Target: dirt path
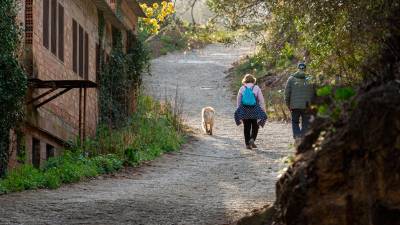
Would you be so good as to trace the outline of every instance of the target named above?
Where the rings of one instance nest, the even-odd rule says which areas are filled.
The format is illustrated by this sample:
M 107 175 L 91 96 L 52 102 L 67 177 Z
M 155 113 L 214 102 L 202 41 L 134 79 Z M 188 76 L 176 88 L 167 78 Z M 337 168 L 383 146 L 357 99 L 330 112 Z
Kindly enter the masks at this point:
M 243 149 L 242 127 L 236 127 L 232 118 L 234 107 L 223 73 L 236 59 L 251 50 L 247 48 L 230 48 L 215 45 L 187 54 L 178 53 L 153 60 L 153 76 L 146 78 L 145 84 L 155 96 L 173 95 L 178 83 L 180 96 L 184 97 L 184 111 L 188 125 L 200 129 L 200 109 L 207 104 L 216 108 L 217 114 L 215 136 L 196 134 L 194 140 L 184 146 L 182 151 L 165 155 L 143 167 L 122 172 L 113 178 L 98 179 L 78 184 L 65 186 L 57 190 L 39 190 L 0 196 L 0 224 L 119 224 L 168 225 L 226 224 L 242 216 L 253 209 L 262 207 L 266 203 L 274 200 L 274 191 L 276 178 L 282 166 L 280 159 L 287 154 L 290 140 L 290 130 L 286 124 L 270 123 L 260 131 L 260 137 L 257 143 L 261 149 L 254 151 Z

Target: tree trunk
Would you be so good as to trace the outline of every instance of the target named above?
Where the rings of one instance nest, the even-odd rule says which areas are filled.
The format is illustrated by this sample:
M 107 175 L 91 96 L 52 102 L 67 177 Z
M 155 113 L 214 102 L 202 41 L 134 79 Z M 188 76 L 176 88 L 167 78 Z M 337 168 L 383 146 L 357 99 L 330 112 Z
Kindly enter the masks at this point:
M 194 8 L 197 1 L 198 0 L 193 0 L 191 7 L 191 13 L 192 23 L 195 27 L 196 23 L 194 16 Z

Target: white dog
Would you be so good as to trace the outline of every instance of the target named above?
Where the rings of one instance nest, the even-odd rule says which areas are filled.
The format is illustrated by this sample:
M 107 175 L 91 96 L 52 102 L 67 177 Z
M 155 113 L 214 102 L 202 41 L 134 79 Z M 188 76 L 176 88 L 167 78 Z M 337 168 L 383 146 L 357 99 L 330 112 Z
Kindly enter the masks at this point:
M 215 110 L 211 107 L 204 107 L 202 110 L 202 125 L 203 131 L 207 134 L 212 135 L 213 133 L 213 129 L 215 114 Z

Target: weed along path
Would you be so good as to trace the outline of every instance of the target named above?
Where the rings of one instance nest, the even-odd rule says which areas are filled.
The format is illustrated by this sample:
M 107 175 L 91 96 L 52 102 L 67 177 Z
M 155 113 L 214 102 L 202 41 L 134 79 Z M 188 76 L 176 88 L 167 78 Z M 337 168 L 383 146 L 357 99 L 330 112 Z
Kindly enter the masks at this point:
M 265 203 L 274 201 L 275 182 L 280 171 L 284 166 L 280 159 L 289 153 L 290 132 L 288 124 L 269 123 L 260 131 L 258 144 L 260 149 L 252 151 L 244 149 L 242 138 L 242 127 L 236 127 L 232 116 L 235 108 L 231 93 L 226 82 L 224 73 L 234 61 L 252 49 L 244 47 L 224 47 L 220 45 L 212 45 L 186 54 L 176 53 L 152 60 L 152 76 L 145 76 L 144 81 L 147 90 L 156 97 L 174 96 L 178 86 L 178 94 L 183 103 L 183 112 L 186 123 L 195 130 L 194 137 L 178 152 L 166 154 L 154 161 L 139 168 L 125 170 L 109 178 L 91 180 L 77 184 L 68 185 L 56 190 L 47 190 L 29 191 L 0 196 L 0 224 L 100 224 L 189 225 L 206 224 L 213 225 L 230 223 L 256 208 L 261 208 Z M 203 135 L 199 132 L 201 108 L 209 105 L 216 109 L 217 115 L 214 136 Z

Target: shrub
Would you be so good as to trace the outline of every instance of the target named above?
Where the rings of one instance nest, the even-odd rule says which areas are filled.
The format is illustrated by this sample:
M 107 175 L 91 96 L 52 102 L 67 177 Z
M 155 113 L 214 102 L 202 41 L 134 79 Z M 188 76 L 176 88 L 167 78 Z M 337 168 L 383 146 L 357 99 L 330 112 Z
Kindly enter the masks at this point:
M 1 183 L 6 192 L 11 192 L 20 191 L 28 189 L 35 189 L 39 188 L 44 187 L 45 179 L 43 175 L 38 169 L 34 168 L 30 165 L 24 165 L 12 171 L 8 174 L 7 178 L 1 181 Z
M 116 156 L 111 154 L 103 156 L 99 156 L 91 158 L 85 157 L 81 154 L 68 152 L 63 155 L 58 157 L 50 158 L 46 164 L 41 170 L 34 168 L 30 165 L 24 165 L 8 173 L 5 179 L 0 180 L 0 194 L 25 190 L 29 189 L 46 188 L 54 189 L 60 187 L 62 183 L 71 183 L 79 181 L 84 178 L 97 176 L 99 174 L 110 173 L 118 170 L 122 168 L 123 161 Z
M 317 108 L 318 116 L 328 119 L 332 119 L 333 121 L 337 120 L 340 116 L 342 112 L 341 108 L 345 107 L 351 109 L 354 104 L 353 97 L 356 93 L 353 87 L 334 87 L 327 85 L 318 89 L 316 94 L 319 98 L 319 104 L 315 106 Z
M 184 37 L 180 36 L 176 37 L 165 35 L 161 35 L 160 38 L 160 40 L 163 45 L 162 50 L 161 48 L 162 54 L 166 54 L 166 53 L 184 49 L 187 45 L 186 43 L 187 41 Z
M 76 182 L 88 177 L 94 177 L 100 174 L 112 173 L 121 169 L 124 163 L 128 165 L 137 165 L 144 161 L 153 159 L 165 152 L 177 150 L 184 140 L 183 135 L 179 130 L 180 123 L 179 114 L 173 110 L 169 103 L 161 104 L 150 97 L 142 96 L 138 98 L 138 111 L 129 118 L 129 123 L 120 129 L 116 130 L 101 126 L 98 132 L 97 137 L 93 139 L 89 139 L 82 143 L 84 147 L 79 147 L 80 143 L 74 143 L 71 149 L 67 150 L 63 155 L 51 158 L 46 163 L 42 169 L 36 169 L 29 165 L 25 165 L 8 173 L 6 177 L 0 181 L 0 194 L 30 189 L 43 188 L 48 188 L 52 189 L 60 187 L 62 183 L 71 183 Z
M 172 110 L 169 103 L 161 104 L 150 97 L 146 96 L 140 96 L 137 101 L 137 112 L 131 115 L 126 126 L 118 129 L 111 129 L 106 126 L 100 126 L 95 140 L 86 141 L 84 148 L 90 156 L 113 154 L 123 161 L 128 165 L 138 165 L 141 161 L 153 159 L 165 152 L 177 150 L 184 141 L 183 135 L 180 130 L 181 122 L 177 111 Z M 105 171 L 99 172 L 107 172 L 113 169 L 107 163 L 116 159 L 109 156 L 103 156 L 95 160 L 100 165 L 106 166 Z M 117 163 L 113 165 L 117 167 L 121 166 Z
M 137 164 L 138 162 L 139 164 L 140 158 L 139 151 L 130 147 L 130 148 L 125 149 L 124 154 L 124 155 L 126 159 L 127 164 L 132 166 Z
M 44 173 L 45 181 L 45 187 L 49 188 L 50 189 L 55 189 L 61 186 L 62 182 L 60 175 L 60 171 L 56 168 L 52 168 L 48 170 Z
M 0 182 L 0 195 L 4 194 L 8 192 L 6 188 L 4 187 L 3 182 Z
M 111 173 L 120 170 L 123 166 L 123 162 L 114 155 L 110 154 L 103 156 L 97 156 L 90 160 L 96 167 L 97 168 L 97 172 L 102 174 L 105 173 Z

